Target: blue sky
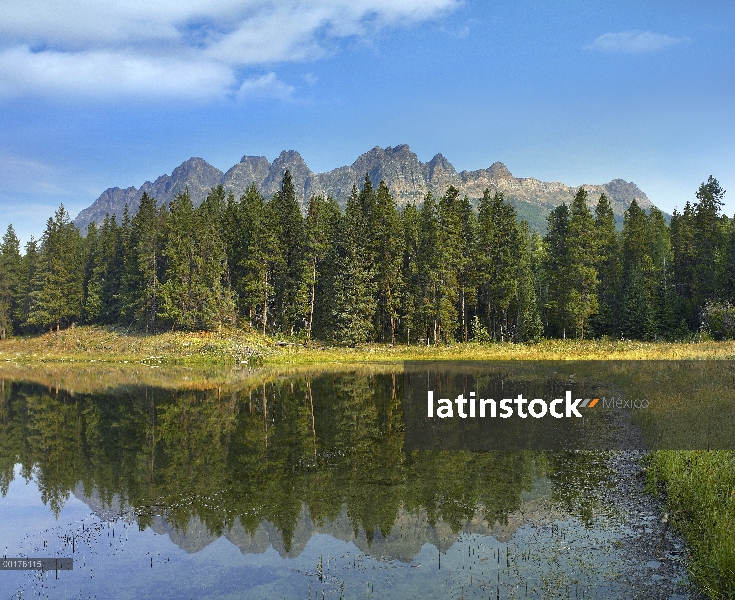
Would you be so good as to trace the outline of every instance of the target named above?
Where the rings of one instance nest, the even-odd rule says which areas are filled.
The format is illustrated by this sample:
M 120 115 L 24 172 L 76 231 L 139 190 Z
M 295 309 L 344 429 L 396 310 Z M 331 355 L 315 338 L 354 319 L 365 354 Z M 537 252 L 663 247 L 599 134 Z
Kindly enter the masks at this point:
M 139 185 L 171 170 L 191 156 L 199 156 L 224 171 L 246 154 L 274 158 L 284 149 L 297 149 L 315 172 L 348 164 L 369 148 L 407 143 L 424 162 L 440 151 L 460 170 L 484 168 L 499 159 L 516 175 L 575 185 L 621 178 L 637 183 L 655 204 L 669 212 L 692 199 L 697 188 L 712 173 L 727 191 L 725 212 L 735 214 L 735 4 L 726 1 L 492 2 L 441 0 L 224 0 L 212 4 L 203 0 L 125 0 L 93 3 L 83 0 L 4 0 L 0 5 L 0 230 L 11 221 L 22 240 L 41 235 L 46 220 L 63 201 L 73 217 L 108 187 Z

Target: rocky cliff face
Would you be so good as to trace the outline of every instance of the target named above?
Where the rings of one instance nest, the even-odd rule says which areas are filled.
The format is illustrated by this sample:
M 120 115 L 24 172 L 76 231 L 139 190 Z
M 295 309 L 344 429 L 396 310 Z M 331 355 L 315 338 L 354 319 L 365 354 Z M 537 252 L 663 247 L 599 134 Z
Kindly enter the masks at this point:
M 161 204 L 171 201 L 178 193 L 188 189 L 195 205 L 200 204 L 211 188 L 221 184 L 238 198 L 253 184 L 268 198 L 278 191 L 285 171 L 290 169 L 299 199 L 304 203 L 313 195 L 331 195 L 344 207 L 354 185 L 361 188 L 367 173 L 375 186 L 382 180 L 387 184 L 399 205 L 409 202 L 421 202 L 428 192 L 440 198 L 451 184 L 474 201 L 481 198 L 485 189 L 502 192 L 511 200 L 522 215 L 545 215 L 552 208 L 564 202 L 570 203 L 579 188 L 556 182 L 543 182 L 534 178 L 517 178 L 499 161 L 485 169 L 458 172 L 444 156 L 438 154 L 428 162 L 423 164 L 406 144 L 383 149 L 376 147 L 360 156 L 352 165 L 341 167 L 325 173 L 313 173 L 297 151 L 284 151 L 270 164 L 266 157 L 245 156 L 225 174 L 200 158 L 192 158 L 179 165 L 170 175 L 164 175 L 137 188 L 109 188 L 89 207 L 80 212 L 74 222 L 83 230 L 90 221 L 101 222 L 107 213 L 121 216 L 127 203 L 131 215 L 137 210 L 142 193 L 146 192 Z M 619 179 L 600 185 L 582 185 L 588 191 L 590 206 L 594 206 L 602 192 L 609 196 L 615 214 L 621 216 L 635 198 L 643 208 L 650 208 L 651 202 L 635 184 Z

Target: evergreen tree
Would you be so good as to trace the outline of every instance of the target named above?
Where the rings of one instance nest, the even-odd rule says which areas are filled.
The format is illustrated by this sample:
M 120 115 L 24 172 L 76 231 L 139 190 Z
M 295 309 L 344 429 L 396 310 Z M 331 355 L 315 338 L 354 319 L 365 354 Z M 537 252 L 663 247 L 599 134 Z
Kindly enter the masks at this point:
M 402 269 L 403 293 L 401 301 L 402 329 L 405 333 L 406 343 L 410 345 L 413 333 L 415 339 L 416 325 L 419 321 L 417 314 L 421 299 L 419 251 L 420 247 L 419 214 L 415 204 L 411 202 L 406 204 L 401 212 L 401 223 L 403 239 L 403 252 Z
M 251 328 L 258 322 L 264 335 L 272 323 L 271 319 L 274 290 L 273 285 L 273 274 L 282 259 L 281 254 L 277 252 L 278 242 L 271 224 L 271 215 L 267 203 L 253 184 L 236 205 L 228 203 L 228 212 L 231 212 L 237 234 L 230 252 L 232 285 L 237 294 L 241 314 L 245 315 Z
M 41 243 L 40 254 L 31 287 L 31 304 L 28 317 L 29 324 L 44 327 L 55 326 L 57 331 L 64 325 L 68 325 L 80 319 L 84 298 L 84 243 L 79 231 L 71 220 L 62 204 L 53 219 L 49 219 Z
M 194 209 L 188 191 L 179 193 L 172 203 L 166 221 L 166 241 L 163 253 L 167 261 L 166 270 L 166 279 L 161 288 L 160 316 L 175 328 L 192 329 L 213 329 L 231 321 L 234 311 L 234 303 L 229 289 L 226 285 L 227 265 L 224 244 L 219 235 L 216 213 L 216 201 L 205 201 L 199 209 Z
M 551 334 L 556 333 L 565 339 L 567 330 L 573 323 L 570 307 L 572 300 L 572 291 L 568 283 L 570 277 L 571 261 L 571 255 L 569 245 L 569 228 L 570 214 L 569 207 L 565 204 L 561 204 L 550 212 L 547 221 L 547 234 L 544 239 L 544 249 L 542 270 L 544 279 L 544 306 L 547 317 L 547 326 Z
M 622 281 L 623 288 L 621 309 L 621 332 L 624 337 L 635 339 L 653 339 L 656 334 L 656 323 L 654 306 L 657 277 L 653 256 L 653 242 L 649 217 L 639 206 L 634 199 L 624 215 L 624 227 L 621 235 L 622 257 Z
M 523 219 L 518 226 L 519 241 L 516 277 L 518 282 L 517 294 L 509 308 L 509 312 L 514 315 L 513 341 L 520 342 L 537 342 L 543 335 L 543 326 L 539 311 L 537 293 L 538 282 L 534 267 L 532 237 L 528 223 Z
M 597 275 L 596 263 L 598 259 L 598 244 L 593 216 L 587 206 L 587 191 L 580 187 L 572 203 L 569 224 L 569 238 L 568 242 L 569 254 L 569 278 L 567 282 L 571 292 L 568 308 L 578 337 L 584 338 L 585 326 L 590 315 L 596 313 L 598 308 L 598 300 L 597 293 L 599 282 Z
M 388 340 L 395 345 L 403 283 L 401 273 L 403 254 L 403 241 L 399 216 L 394 199 L 385 183 L 381 181 L 375 198 L 371 253 L 374 257 L 377 295 L 377 307 L 375 325 L 382 341 Z
M 728 230 L 726 236 L 727 242 L 726 257 L 726 263 L 723 274 L 722 293 L 722 298 L 730 301 L 731 304 L 735 304 L 735 216 L 730 220 Z
M 311 198 L 305 223 L 307 279 L 309 283 L 309 309 L 307 329 L 307 338 L 311 339 L 314 328 L 315 316 L 317 323 L 317 331 L 322 330 L 326 327 L 324 320 L 324 314 L 330 312 L 334 289 L 334 272 L 328 267 L 332 266 L 331 253 L 334 244 L 336 231 L 341 215 L 339 207 L 335 200 L 331 197 L 316 196 Z
M 433 196 L 430 192 L 425 198 L 418 215 L 418 250 L 416 254 L 416 289 L 418 293 L 418 305 L 415 314 L 415 325 L 425 343 L 438 342 L 440 333 L 438 317 L 438 310 L 441 278 L 440 267 L 442 258 L 439 246 L 439 229 L 438 206 Z
M 121 284 L 121 292 L 122 298 L 121 315 L 127 323 L 136 323 L 147 332 L 156 330 L 156 324 L 161 298 L 161 281 L 165 272 L 165 263 L 163 255 L 164 237 L 164 227 L 166 211 L 163 207 L 159 210 L 154 199 L 144 192 L 137 212 L 131 220 Z
M 206 301 L 212 316 L 208 321 L 210 328 L 214 327 L 218 328 L 224 325 L 234 325 L 236 309 L 234 295 L 231 288 L 225 241 L 222 231 L 226 202 L 224 188 L 220 185 L 210 192 L 196 211 L 195 217 L 197 225 L 197 233 L 196 238 L 198 252 L 201 257 L 202 268 L 199 274 L 202 283 L 206 288 Z
M 460 224 L 460 241 L 458 269 L 459 301 L 458 308 L 460 327 L 460 339 L 466 342 L 469 340 L 469 332 L 472 315 L 476 315 L 477 303 L 478 274 L 477 265 L 479 257 L 478 244 L 478 220 L 472 208 L 469 198 L 465 195 L 459 203 L 458 208 Z
M 478 261 L 479 301 L 493 339 L 505 340 L 508 335 L 508 313 L 511 302 L 518 296 L 518 272 L 520 237 L 515 209 L 505 201 L 502 193 L 496 192 L 491 199 L 489 189 L 486 189 L 479 206 L 478 227 L 479 252 Z
M 287 170 L 284 174 L 280 191 L 276 193 L 268 204 L 272 227 L 277 243 L 276 249 L 278 256 L 272 275 L 274 324 L 281 331 L 292 336 L 295 331 L 305 326 L 308 309 L 308 286 L 305 279 L 306 267 L 304 262 L 305 242 L 304 221 L 296 195 L 291 173 Z
M 111 217 L 106 216 L 102 226 L 98 231 L 95 226 L 88 228 L 86 240 L 88 250 L 87 271 L 85 278 L 85 296 L 84 313 L 85 321 L 113 324 L 119 321 L 121 310 L 121 287 L 124 270 L 125 249 L 123 245 L 122 228 L 117 225 L 115 215 Z
M 696 194 L 698 201 L 695 206 L 694 223 L 695 237 L 697 241 L 693 283 L 693 308 L 698 318 L 707 300 L 716 300 L 721 290 L 722 273 L 725 269 L 727 259 L 726 240 L 727 220 L 722 218 L 720 214 L 725 192 L 717 180 L 710 176 L 707 182 L 701 184 Z
M 374 339 L 374 318 L 377 308 L 376 272 L 370 251 L 369 238 L 374 194 L 368 176 L 364 188 L 360 193 L 354 186 L 345 209 L 345 213 L 339 224 L 336 240 L 335 275 L 335 298 L 333 318 L 337 340 L 353 345 Z
M 688 201 L 682 213 L 674 212 L 671 220 L 670 227 L 673 267 L 673 286 L 676 292 L 677 304 L 677 319 L 681 321 L 687 329 L 697 328 L 697 321 L 694 306 L 695 291 L 693 290 L 697 257 L 694 222 L 694 209 Z
M 651 291 L 645 280 L 645 274 L 637 269 L 627 273 L 620 313 L 620 325 L 622 334 L 625 338 L 646 340 L 654 338 L 656 330 L 655 314 L 651 299 Z
M 38 243 L 32 236 L 24 248 L 24 253 L 21 261 L 18 287 L 15 302 L 16 309 L 14 317 L 16 322 L 23 330 L 30 331 L 35 327 L 28 322 L 31 308 L 31 299 L 32 283 L 35 278 L 39 259 Z
M 83 290 L 84 288 L 84 301 L 83 318 L 86 323 L 96 322 L 103 310 L 101 294 L 101 283 L 95 275 L 98 267 L 97 262 L 98 228 L 95 221 L 91 221 L 88 225 L 85 238 L 86 252 L 87 259 L 85 265 Z M 110 216 L 106 214 L 106 220 Z
M 619 303 L 621 288 L 622 267 L 620 261 L 620 252 L 619 237 L 615 227 L 615 220 L 613 211 L 609 201 L 605 194 L 601 195 L 595 210 L 595 235 L 598 241 L 598 258 L 597 262 L 599 283 L 597 293 L 599 306 L 597 313 L 590 318 L 590 325 L 595 335 L 617 336 L 619 332 Z
M 7 335 L 12 334 L 17 326 L 16 315 L 18 307 L 18 297 L 21 275 L 21 265 L 20 244 L 12 226 L 9 225 L 3 238 L 0 248 L 0 339 L 5 339 Z
M 454 340 L 455 334 L 458 328 L 459 312 L 460 285 L 459 276 L 463 261 L 462 248 L 463 223 L 462 222 L 463 206 L 457 189 L 451 185 L 438 204 L 438 211 L 437 246 L 435 250 L 438 260 L 437 266 L 436 293 L 435 308 L 436 306 L 437 341 L 443 338 L 447 343 Z

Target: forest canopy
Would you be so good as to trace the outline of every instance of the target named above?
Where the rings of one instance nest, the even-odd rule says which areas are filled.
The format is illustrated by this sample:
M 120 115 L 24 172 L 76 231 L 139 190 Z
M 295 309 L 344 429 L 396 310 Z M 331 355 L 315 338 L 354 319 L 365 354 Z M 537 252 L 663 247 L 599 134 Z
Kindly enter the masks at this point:
M 213 188 L 201 206 L 195 207 L 186 191 L 164 206 L 144 193 L 136 215 L 109 216 L 81 233 L 62 205 L 48 221 L 41 239 L 28 242 L 23 251 L 11 224 L 0 245 L 0 335 L 31 334 L 78 324 L 119 325 L 146 332 L 247 327 L 269 334 L 322 340 L 353 345 L 367 342 L 435 344 L 456 341 L 535 341 L 545 337 L 602 337 L 650 340 L 674 340 L 705 332 L 716 339 L 735 338 L 735 222 L 722 214 L 724 191 L 712 176 L 696 191 L 696 200 L 666 222 L 663 213 L 653 206 L 647 213 L 634 200 L 625 213 L 622 231 L 618 232 L 610 203 L 603 193 L 591 211 L 586 191 L 581 187 L 570 205 L 559 205 L 548 215 L 546 236 L 533 232 L 502 194 L 486 191 L 476 208 L 452 186 L 440 199 L 428 194 L 420 205 L 409 203 L 400 209 L 383 181 L 376 188 L 366 174 L 362 189 L 354 187 L 343 211 L 333 198 L 311 197 L 304 213 L 297 199 L 290 172 L 285 172 L 279 193 L 266 200 L 253 185 L 239 200 L 220 187 Z

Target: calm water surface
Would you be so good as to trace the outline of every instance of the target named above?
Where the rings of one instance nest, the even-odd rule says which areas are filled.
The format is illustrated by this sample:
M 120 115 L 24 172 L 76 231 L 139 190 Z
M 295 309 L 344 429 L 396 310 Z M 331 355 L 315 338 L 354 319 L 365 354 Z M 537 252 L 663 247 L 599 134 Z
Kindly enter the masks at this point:
M 627 597 L 617 575 L 622 562 L 619 520 L 597 500 L 610 479 L 603 453 L 567 452 L 405 452 L 403 448 L 402 374 L 355 372 L 257 378 L 208 389 L 177 391 L 151 385 L 113 384 L 103 393 L 82 393 L 25 381 L 3 381 L 0 404 L 0 524 L 2 552 L 9 556 L 74 557 L 73 572 L 0 572 L 0 598 L 420 598 Z

